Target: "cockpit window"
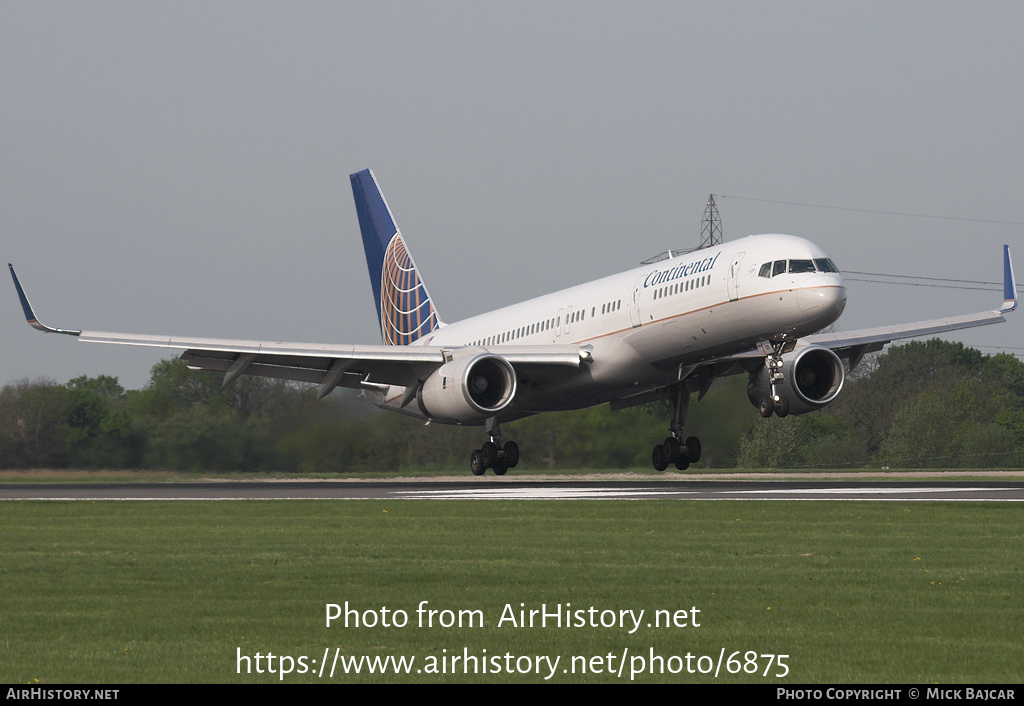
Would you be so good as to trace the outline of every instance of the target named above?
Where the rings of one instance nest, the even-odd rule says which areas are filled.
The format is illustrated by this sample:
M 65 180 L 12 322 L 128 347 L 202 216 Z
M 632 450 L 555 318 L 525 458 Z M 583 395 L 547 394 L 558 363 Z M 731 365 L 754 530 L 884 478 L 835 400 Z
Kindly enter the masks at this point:
M 780 260 L 774 262 L 772 273 L 772 277 L 782 274 L 786 272 L 786 264 L 787 264 L 785 260 Z
M 762 265 L 759 271 L 759 276 L 767 278 L 771 277 L 771 273 L 772 263 L 769 262 Z
M 819 258 L 814 260 L 815 265 L 820 272 L 827 273 L 839 273 L 838 269 L 832 261 L 828 258 Z
M 812 260 L 789 260 L 789 273 L 815 273 L 815 268 Z

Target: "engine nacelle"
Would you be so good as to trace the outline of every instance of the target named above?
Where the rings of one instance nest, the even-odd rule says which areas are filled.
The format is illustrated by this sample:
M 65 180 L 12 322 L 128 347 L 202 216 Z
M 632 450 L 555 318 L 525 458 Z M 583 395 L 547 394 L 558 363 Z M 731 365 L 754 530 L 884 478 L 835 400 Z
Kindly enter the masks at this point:
M 817 346 L 808 346 L 783 355 L 782 372 L 785 380 L 776 387 L 778 395 L 786 400 L 789 414 L 802 414 L 820 409 L 828 405 L 838 396 L 845 379 L 844 367 L 838 356 L 830 349 Z M 762 400 L 771 396 L 771 387 L 767 368 L 763 366 L 756 372 L 750 374 L 747 390 L 749 399 L 755 407 L 760 407 Z
M 481 354 L 474 356 L 468 355 L 448 363 L 437 369 L 425 380 L 417 394 L 417 399 L 421 410 L 428 418 L 449 423 L 469 424 L 478 423 L 497 414 L 511 403 L 516 391 L 516 374 L 511 364 L 502 357 L 491 354 Z

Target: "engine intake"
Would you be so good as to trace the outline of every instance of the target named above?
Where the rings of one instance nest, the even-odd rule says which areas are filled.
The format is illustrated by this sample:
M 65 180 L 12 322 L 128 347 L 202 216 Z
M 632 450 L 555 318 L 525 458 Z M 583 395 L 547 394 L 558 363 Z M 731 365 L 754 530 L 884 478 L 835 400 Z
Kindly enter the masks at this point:
M 482 354 L 474 356 L 466 356 L 448 363 L 434 371 L 423 383 L 416 397 L 422 413 L 429 418 L 450 423 L 467 424 L 479 423 L 505 409 L 511 402 L 516 392 L 516 374 L 511 364 L 502 357 L 490 354 Z
M 839 357 L 830 349 L 818 346 L 808 346 L 783 355 L 783 383 L 777 386 L 777 394 L 786 401 L 789 414 L 801 414 L 821 409 L 835 400 L 842 388 L 845 378 L 845 370 Z M 770 399 L 771 393 L 767 367 L 762 366 L 758 371 L 750 374 L 747 391 L 749 399 L 755 407 L 760 407 L 765 397 Z

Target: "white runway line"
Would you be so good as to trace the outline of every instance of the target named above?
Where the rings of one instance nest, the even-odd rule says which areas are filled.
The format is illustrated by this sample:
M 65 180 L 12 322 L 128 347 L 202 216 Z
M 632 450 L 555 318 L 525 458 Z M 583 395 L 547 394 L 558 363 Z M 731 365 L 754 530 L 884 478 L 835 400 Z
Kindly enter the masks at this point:
M 399 491 L 398 495 L 410 499 L 428 499 L 447 500 L 470 499 L 512 500 L 519 499 L 626 499 L 686 497 L 696 499 L 703 495 L 709 495 L 708 491 L 691 491 L 670 489 L 634 491 L 602 488 L 591 489 L 581 488 L 513 488 L 475 489 L 460 490 L 421 490 Z M 862 499 L 913 501 L 918 500 L 944 500 L 927 496 L 937 493 L 986 492 L 1020 492 L 1020 488 L 944 488 L 940 487 L 900 488 L 869 487 L 863 488 L 745 489 L 741 490 L 718 490 L 713 493 L 719 498 L 732 496 L 736 499 L 748 499 L 752 496 L 772 496 L 764 499 L 814 499 L 807 496 L 866 496 Z M 1007 498 L 999 501 L 1024 501 L 1024 496 L 1018 498 Z M 909 497 L 917 495 L 926 496 L 921 498 Z M 971 499 L 960 498 L 955 500 L 967 501 Z
M 721 491 L 726 493 L 742 494 L 746 493 L 769 494 L 848 494 L 852 495 L 926 493 L 953 492 L 1003 492 L 1020 490 L 1015 488 L 976 488 L 952 487 L 948 488 L 938 487 L 903 488 L 867 488 L 829 488 L 795 489 L 740 490 L 732 491 Z

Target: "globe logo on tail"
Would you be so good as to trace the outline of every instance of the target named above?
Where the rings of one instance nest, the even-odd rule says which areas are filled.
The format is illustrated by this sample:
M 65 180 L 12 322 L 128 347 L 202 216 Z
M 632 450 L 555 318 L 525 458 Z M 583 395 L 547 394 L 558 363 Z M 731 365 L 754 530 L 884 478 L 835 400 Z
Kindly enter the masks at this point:
M 400 232 L 396 232 L 389 243 L 384 256 L 381 278 L 381 321 L 383 342 L 387 345 L 407 345 L 439 327 L 437 314 L 405 245 Z

